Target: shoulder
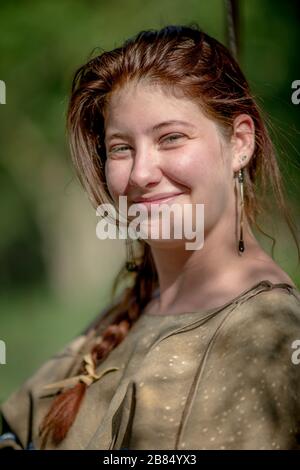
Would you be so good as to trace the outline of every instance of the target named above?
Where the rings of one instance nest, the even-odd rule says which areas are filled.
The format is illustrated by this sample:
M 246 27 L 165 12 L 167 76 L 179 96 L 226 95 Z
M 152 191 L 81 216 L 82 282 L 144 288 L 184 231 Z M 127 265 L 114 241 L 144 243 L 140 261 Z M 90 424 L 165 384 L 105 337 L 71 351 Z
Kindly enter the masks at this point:
M 20 443 L 21 448 L 26 449 L 29 444 L 29 440 L 32 433 L 32 419 L 34 395 L 41 393 L 45 385 L 62 379 L 66 377 L 74 364 L 79 351 L 85 340 L 85 336 L 81 335 L 71 341 L 60 350 L 41 365 L 28 379 L 1 404 L 0 411 L 0 416 L 2 419 L 2 431 L 7 435 L 6 429 L 15 436 L 16 442 Z M 7 440 L 2 441 L 2 446 L 11 446 L 11 439 Z
M 60 350 L 55 353 L 36 370 L 24 383 L 21 390 L 28 390 L 36 386 L 40 383 L 57 380 L 59 380 L 67 376 L 72 375 L 73 369 L 77 367 L 85 354 L 89 352 L 95 341 L 107 327 L 110 324 L 114 321 L 115 313 L 112 308 L 115 304 L 115 302 L 102 310 L 86 327 L 83 331 L 63 346 Z
M 299 448 L 300 418 L 300 366 L 293 359 L 293 344 L 296 339 L 300 339 L 300 299 L 298 289 L 288 288 L 272 288 L 266 283 L 262 291 L 255 290 L 240 298 L 227 309 L 210 341 L 205 360 L 201 362 L 202 372 L 197 391 L 194 396 L 193 411 L 191 422 L 191 435 L 195 435 L 195 429 L 199 430 L 200 437 L 205 439 L 209 432 L 214 440 L 214 448 L 241 449 L 286 449 Z M 205 426 L 206 434 L 201 436 L 202 428 L 196 428 L 200 416 L 206 419 Z
M 17 440 L 24 449 L 29 445 L 29 439 L 32 432 L 31 426 L 34 412 L 33 409 L 35 403 L 40 403 L 38 398 L 46 394 L 50 396 L 48 392 L 43 391 L 45 385 L 65 379 L 76 374 L 85 354 L 89 352 L 96 338 L 113 320 L 114 312 L 110 313 L 112 305 L 101 311 L 93 321 L 87 326 L 83 332 L 70 341 L 46 361 L 15 391 L 1 404 L 0 413 L 4 424 L 2 432 L 4 432 L 8 429 L 10 433 L 15 435 Z M 45 399 L 45 406 L 39 405 L 39 413 L 46 410 L 48 402 Z M 11 438 L 8 442 L 7 446 L 11 446 Z
M 237 362 L 239 368 L 247 363 L 254 376 L 261 374 L 261 370 L 272 369 L 275 375 L 282 375 L 286 369 L 292 369 L 300 380 L 300 370 L 293 368 L 292 357 L 295 341 L 300 340 L 300 293 L 297 289 L 285 284 L 276 284 L 284 287 L 278 287 L 274 284 L 269 283 L 269 289 L 259 291 L 240 299 L 228 312 L 218 334 L 218 341 L 214 341 L 216 354 L 222 352 L 226 363 L 226 357 Z
M 296 288 L 284 283 L 274 284 L 268 281 L 261 282 L 262 288 L 248 292 L 247 295 L 241 297 L 238 302 L 234 305 L 233 311 L 236 311 L 231 317 L 231 323 L 233 324 L 241 321 L 254 329 L 260 325 L 270 322 L 274 325 L 283 324 L 287 327 L 294 327 L 300 323 L 300 293 Z

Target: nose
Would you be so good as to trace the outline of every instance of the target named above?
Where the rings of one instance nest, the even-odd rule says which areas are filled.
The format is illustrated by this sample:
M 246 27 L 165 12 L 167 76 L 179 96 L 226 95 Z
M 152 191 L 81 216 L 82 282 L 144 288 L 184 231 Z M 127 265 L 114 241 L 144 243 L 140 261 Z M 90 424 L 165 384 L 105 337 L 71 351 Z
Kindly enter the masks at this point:
M 151 152 L 149 149 L 145 148 L 136 151 L 131 170 L 129 181 L 129 186 L 137 186 L 143 188 L 156 184 L 160 181 L 162 174 L 160 168 L 158 159 L 154 152 Z

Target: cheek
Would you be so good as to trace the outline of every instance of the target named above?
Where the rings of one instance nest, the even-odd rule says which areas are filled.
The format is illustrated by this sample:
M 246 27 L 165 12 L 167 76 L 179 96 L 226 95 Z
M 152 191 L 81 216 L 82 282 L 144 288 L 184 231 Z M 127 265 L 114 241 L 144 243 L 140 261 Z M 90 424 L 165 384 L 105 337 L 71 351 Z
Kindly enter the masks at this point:
M 121 162 L 111 161 L 107 160 L 105 167 L 105 172 L 106 180 L 110 194 L 114 197 L 124 194 L 126 190 L 128 183 L 130 172 L 130 167 L 125 162 Z
M 211 154 L 209 149 L 197 145 L 197 147 L 192 146 L 188 149 L 180 150 L 180 149 L 172 154 L 172 159 L 170 159 L 170 164 L 165 166 L 166 173 L 173 179 L 187 187 L 192 191 L 200 186 L 203 187 L 215 176 L 214 174 L 216 165 L 215 160 L 216 156 Z
M 226 165 L 222 158 L 219 146 L 213 142 L 213 144 L 198 142 L 196 146 L 193 145 L 183 151 L 179 151 L 172 155 L 172 164 L 168 169 L 168 175 L 174 180 L 187 187 L 191 192 L 191 198 L 194 203 L 204 203 L 210 213 L 217 211 L 223 210 L 228 200 L 228 194 L 229 184 L 227 183 L 228 175 L 226 169 Z

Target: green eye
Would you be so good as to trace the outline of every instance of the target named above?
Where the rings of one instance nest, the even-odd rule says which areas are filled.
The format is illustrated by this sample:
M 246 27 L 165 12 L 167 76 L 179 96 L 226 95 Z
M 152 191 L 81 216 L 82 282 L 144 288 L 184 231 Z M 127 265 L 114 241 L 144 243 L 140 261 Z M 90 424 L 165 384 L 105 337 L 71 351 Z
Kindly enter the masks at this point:
M 126 151 L 129 147 L 125 145 L 119 145 L 121 146 L 117 146 L 113 148 L 108 152 L 110 153 L 114 153 L 118 152 L 123 149 L 124 152 L 124 148 Z
M 167 141 L 169 142 L 173 142 L 177 140 L 182 137 L 183 137 L 182 135 L 178 134 L 173 134 L 163 139 L 163 142 Z

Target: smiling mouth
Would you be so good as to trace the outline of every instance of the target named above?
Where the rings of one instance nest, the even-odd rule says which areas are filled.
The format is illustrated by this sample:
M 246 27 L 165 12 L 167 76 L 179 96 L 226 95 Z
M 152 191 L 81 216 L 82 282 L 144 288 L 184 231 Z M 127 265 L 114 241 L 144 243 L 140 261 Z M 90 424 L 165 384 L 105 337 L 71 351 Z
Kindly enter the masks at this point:
M 150 207 L 152 205 L 156 205 L 164 203 L 166 203 L 172 200 L 183 193 L 184 192 L 180 192 L 182 193 L 172 194 L 169 196 L 165 196 L 160 198 L 154 199 L 147 199 L 135 201 L 134 200 L 133 204 L 138 205 L 142 204 L 146 206 L 146 207 Z

